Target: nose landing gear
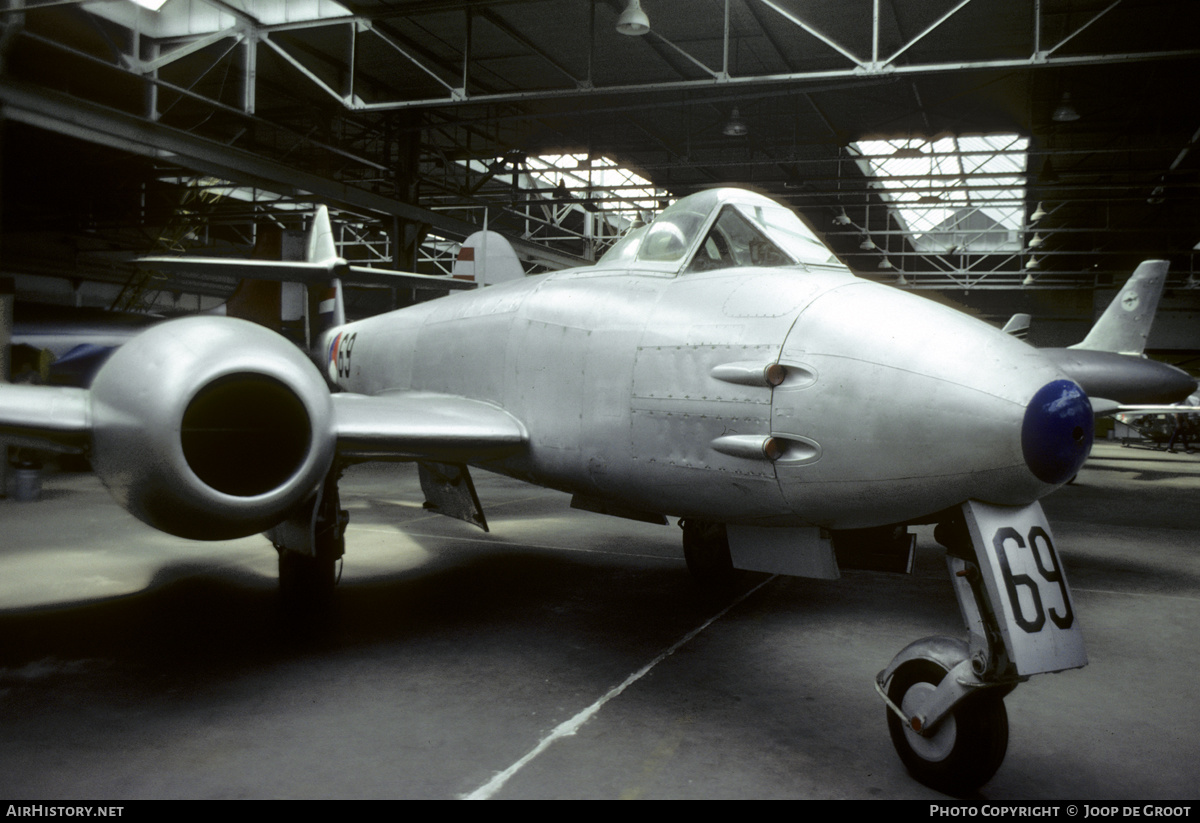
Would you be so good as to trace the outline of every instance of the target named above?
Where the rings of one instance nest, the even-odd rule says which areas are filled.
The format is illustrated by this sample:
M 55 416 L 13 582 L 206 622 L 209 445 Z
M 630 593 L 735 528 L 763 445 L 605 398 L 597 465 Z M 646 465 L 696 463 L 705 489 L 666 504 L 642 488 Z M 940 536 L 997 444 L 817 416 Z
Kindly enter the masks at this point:
M 876 688 L 888 706 L 887 721 L 894 748 L 912 776 L 924 784 L 953 796 L 971 793 L 990 779 L 1001 765 L 1007 749 L 1008 721 L 1003 696 L 1032 675 L 1080 667 L 1088 662 L 1066 582 L 1040 504 L 1015 509 L 970 501 L 962 506 L 961 515 L 939 526 L 937 537 L 948 549 L 947 559 L 970 640 L 933 636 L 908 645 L 876 678 Z

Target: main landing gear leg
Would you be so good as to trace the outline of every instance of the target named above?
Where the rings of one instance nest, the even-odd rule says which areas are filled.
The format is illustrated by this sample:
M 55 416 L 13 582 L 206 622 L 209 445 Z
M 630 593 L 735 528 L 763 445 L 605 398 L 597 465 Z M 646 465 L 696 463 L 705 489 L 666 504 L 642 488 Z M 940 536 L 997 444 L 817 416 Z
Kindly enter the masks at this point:
M 687 567 L 703 598 L 714 603 L 723 603 L 731 598 L 734 590 L 735 574 L 727 533 L 724 524 L 690 519 L 680 519 L 679 525 L 683 532 L 683 548 Z
M 307 609 L 325 607 L 332 601 L 333 591 L 338 579 L 338 565 L 345 548 L 344 534 L 349 514 L 340 508 L 338 486 L 341 470 L 335 466 L 328 474 L 322 486 L 285 521 L 266 533 L 279 554 L 279 576 L 280 592 L 284 605 L 290 609 Z
M 1032 675 L 1084 666 L 1087 660 L 1067 585 L 1040 504 L 1021 508 L 993 506 L 971 501 L 939 525 L 934 536 L 948 549 L 947 559 L 970 640 L 934 636 L 909 644 L 876 678 L 876 688 L 887 704 L 888 730 L 898 754 L 912 776 L 929 787 L 957 796 L 972 793 L 990 779 L 1004 760 L 1009 729 L 1003 696 Z

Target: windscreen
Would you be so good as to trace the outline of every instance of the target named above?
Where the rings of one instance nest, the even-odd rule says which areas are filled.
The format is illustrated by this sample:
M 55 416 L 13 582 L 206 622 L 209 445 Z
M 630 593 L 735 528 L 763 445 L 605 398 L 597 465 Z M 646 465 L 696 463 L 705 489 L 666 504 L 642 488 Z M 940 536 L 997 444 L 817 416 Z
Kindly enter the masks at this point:
M 790 256 L 799 262 L 818 263 L 825 264 L 838 262 L 835 257 L 829 250 L 793 212 L 781 206 L 757 203 L 751 204 L 737 203 L 733 206 L 745 217 L 761 229 Z

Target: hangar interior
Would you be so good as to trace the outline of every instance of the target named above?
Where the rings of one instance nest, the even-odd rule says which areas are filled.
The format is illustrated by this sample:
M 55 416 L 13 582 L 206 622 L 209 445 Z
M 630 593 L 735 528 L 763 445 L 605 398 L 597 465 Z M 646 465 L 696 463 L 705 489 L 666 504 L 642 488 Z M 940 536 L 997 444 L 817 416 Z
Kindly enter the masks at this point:
M 168 315 L 210 308 L 231 296 L 234 280 L 138 269 L 137 256 L 178 252 L 235 258 L 282 252 L 328 206 L 340 254 L 354 263 L 434 274 L 448 273 L 464 239 L 483 226 L 506 236 L 529 274 L 585 264 L 678 197 L 715 186 L 745 186 L 791 206 L 857 275 L 952 305 L 998 326 L 1019 311 L 1034 316 L 1029 340 L 1045 347 L 1077 342 L 1142 259 L 1168 259 L 1171 268 L 1147 353 L 1198 374 L 1200 347 L 1200 105 L 1193 89 L 1200 59 L 1200 6 L 1192 0 L 174 0 L 0 0 L 0 282 L 18 303 Z M 90 474 L 51 477 L 37 506 L 6 501 L 0 547 L 1 794 L 12 798 L 472 797 L 590 704 L 606 708 L 489 798 L 946 798 L 910 779 L 892 751 L 871 680 L 904 639 L 962 628 L 940 545 L 920 531 L 916 573 L 899 580 L 850 569 L 841 582 L 744 574 L 729 610 L 698 604 L 680 556 L 678 531 L 571 509 L 564 495 L 480 473 L 493 535 L 421 510 L 422 486 L 410 465 L 362 465 L 349 472 L 342 497 L 352 516 L 337 615 L 305 633 L 277 613 L 275 558 L 260 536 L 202 545 L 151 531 L 120 511 Z M 1088 634 L 1089 666 L 1023 687 L 1007 700 L 1014 721 L 1007 762 L 974 800 L 1130 798 L 1185 801 L 1200 795 L 1194 743 L 1200 724 L 1191 696 L 1200 619 L 1196 459 L 1102 444 L 1077 479 L 1046 500 Z M 348 310 L 358 318 L 419 299 L 407 289 L 374 287 L 348 293 Z M 646 677 L 605 705 L 633 670 Z
M 1180 355 L 1197 351 L 1197 142 L 1200 122 L 1186 84 L 1196 71 L 1195 3 L 1140 0 L 713 0 L 687 5 L 647 0 L 648 33 L 629 36 L 618 31 L 626 0 L 337 3 L 332 0 L 171 0 L 154 9 L 127 2 L 53 2 L 7 2 L 3 14 L 3 274 L 17 277 L 17 297 L 126 310 L 184 310 L 227 295 L 232 284 L 135 270 L 129 260 L 139 254 L 170 252 L 247 255 L 270 227 L 298 230 L 317 202 L 332 207 L 344 258 L 407 270 L 441 272 L 465 235 L 485 224 L 509 237 L 531 272 L 593 261 L 621 234 L 676 197 L 717 185 L 747 186 L 792 206 L 859 275 L 947 299 L 998 324 L 1020 310 L 1035 316 L 1031 337 L 1043 346 L 1073 343 L 1141 259 L 1169 259 L 1169 283 L 1150 350 Z M 408 295 L 360 294 L 352 309 L 364 314 L 404 303 Z

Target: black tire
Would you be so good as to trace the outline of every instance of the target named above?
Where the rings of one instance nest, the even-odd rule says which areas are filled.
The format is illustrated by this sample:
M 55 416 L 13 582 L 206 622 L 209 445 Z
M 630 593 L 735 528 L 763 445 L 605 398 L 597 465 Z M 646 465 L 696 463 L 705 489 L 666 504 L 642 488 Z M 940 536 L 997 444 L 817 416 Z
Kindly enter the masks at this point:
M 735 587 L 735 575 L 725 525 L 702 521 L 686 520 L 682 522 L 684 555 L 687 567 L 703 598 L 708 601 L 724 602 L 732 598 Z
M 325 557 L 314 557 L 290 551 L 279 551 L 279 584 L 282 600 L 286 608 L 304 610 L 328 606 L 332 601 L 337 578 L 336 571 L 336 560 Z
M 922 784 L 952 796 L 963 796 L 973 793 L 993 776 L 1004 759 L 1008 740 L 1008 721 L 1001 691 L 984 689 L 962 701 L 929 738 L 918 735 L 889 708 L 887 712 L 888 727 L 894 747 L 909 773 Z M 941 665 L 925 660 L 914 660 L 901 665 L 893 676 L 888 691 L 889 698 L 910 716 L 911 703 L 924 692 L 933 690 L 947 672 Z M 905 706 L 905 697 L 910 698 L 910 706 Z

